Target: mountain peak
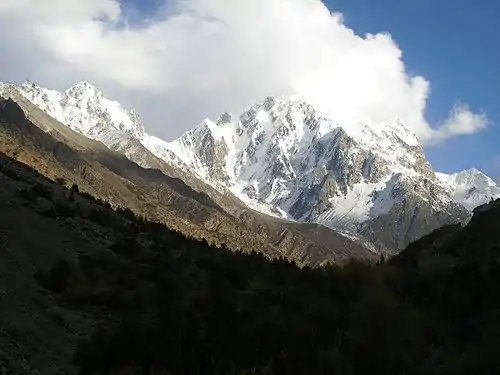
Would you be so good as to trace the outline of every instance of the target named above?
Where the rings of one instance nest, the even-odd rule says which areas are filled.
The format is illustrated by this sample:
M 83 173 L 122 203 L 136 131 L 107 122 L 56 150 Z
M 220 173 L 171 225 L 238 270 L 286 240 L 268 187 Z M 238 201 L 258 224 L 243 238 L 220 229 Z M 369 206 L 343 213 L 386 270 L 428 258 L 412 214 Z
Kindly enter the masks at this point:
M 83 81 L 62 92 L 43 88 L 32 82 L 28 81 L 18 87 L 21 94 L 41 109 L 59 121 L 67 125 L 74 130 L 92 138 L 107 136 L 115 139 L 121 134 L 128 134 L 140 140 L 146 134 L 137 112 L 124 109 L 118 102 L 107 99 L 100 90 L 87 81 Z
M 483 172 L 476 168 L 470 168 L 463 171 L 458 173 L 458 174 L 467 175 L 475 175 L 486 176 Z
M 473 181 L 480 181 L 484 184 L 489 185 L 495 185 L 495 182 L 483 172 L 476 168 L 471 168 L 452 175 L 458 183 L 469 183 Z
M 259 102 L 254 102 L 237 117 L 225 112 L 214 122 L 207 119 L 168 146 L 187 168 L 216 189 L 221 186 L 230 191 L 251 207 L 261 212 L 299 221 L 314 222 L 392 247 L 404 247 L 408 242 L 446 222 L 467 216 L 465 208 L 456 203 L 437 181 L 418 138 L 401 119 L 379 124 L 358 122 L 354 125 L 338 124 L 319 112 L 301 95 L 275 97 L 271 96 Z M 379 227 L 399 226 L 390 238 L 384 234 L 375 235 Z
M 103 93 L 96 87 L 86 81 L 82 81 L 66 90 L 65 93 L 69 96 L 75 96 L 81 99 L 82 97 L 93 98 L 98 100 L 104 98 Z
M 77 89 L 95 91 L 100 91 L 98 88 L 87 81 L 82 81 L 70 87 L 70 91 L 72 89 Z
M 24 83 L 21 84 L 21 87 L 25 89 L 36 90 L 41 91 L 43 88 L 36 83 L 30 80 L 31 79 L 26 79 Z
M 220 126 L 226 124 L 231 123 L 232 119 L 232 115 L 228 112 L 225 112 L 219 116 L 216 122 L 216 124 Z
M 85 80 L 82 81 L 73 86 L 74 87 L 96 87 L 94 86 L 89 82 Z
M 436 173 L 436 175 L 448 191 L 453 199 L 464 206 L 470 211 L 479 205 L 487 203 L 492 199 L 500 198 L 500 186 L 483 172 L 475 168 L 472 168 L 458 173 L 447 175 L 449 174 Z

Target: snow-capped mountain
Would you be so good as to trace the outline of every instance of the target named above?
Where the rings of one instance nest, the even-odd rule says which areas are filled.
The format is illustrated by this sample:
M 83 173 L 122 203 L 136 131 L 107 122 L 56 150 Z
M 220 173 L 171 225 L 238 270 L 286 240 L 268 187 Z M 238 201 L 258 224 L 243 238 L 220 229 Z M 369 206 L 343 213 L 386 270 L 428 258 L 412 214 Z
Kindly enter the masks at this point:
M 111 149 L 119 152 L 143 167 L 152 167 L 145 148 L 144 144 L 165 144 L 167 143 L 147 134 L 137 112 L 124 109 L 118 102 L 105 98 L 102 92 L 88 82 L 82 82 L 62 92 L 43 88 L 29 81 L 21 85 L 3 84 L 3 91 L 10 89 L 15 89 L 44 112 L 75 131 L 82 134 L 91 139 L 99 141 Z
M 230 191 L 252 208 L 265 213 L 293 220 L 319 223 L 380 247 L 394 250 L 403 248 L 410 242 L 444 224 L 467 221 L 474 207 L 500 196 L 500 188 L 489 178 L 477 171 L 450 175 L 436 174 L 428 162 L 416 136 L 399 120 L 375 126 L 361 123 L 354 126 L 339 126 L 320 114 L 300 96 L 268 98 L 251 106 L 237 118 L 226 112 L 215 121 L 208 119 L 170 144 L 147 134 L 137 113 L 123 109 L 119 103 L 106 99 L 100 91 L 85 81 L 61 93 L 28 82 L 15 88 L 25 97 L 54 118 L 73 129 L 122 153 L 143 167 L 150 167 L 144 153 L 149 152 L 179 169 L 191 173 L 221 192 Z
M 458 173 L 449 175 L 440 173 L 436 173 L 436 175 L 442 182 L 454 200 L 459 203 L 465 206 L 468 210 L 472 210 L 476 207 L 489 202 L 493 199 L 500 198 L 500 187 L 489 177 L 477 169 L 470 169 Z
M 102 92 L 87 82 L 82 82 L 61 93 L 54 90 L 45 89 L 31 82 L 27 82 L 19 87 L 23 95 L 51 116 L 59 120 L 64 120 L 64 123 L 72 129 L 79 132 L 91 134 L 100 130 L 114 131 L 129 134 L 138 139 L 143 139 L 145 132 L 143 125 L 141 124 L 139 115 L 134 111 L 130 111 L 123 109 L 119 103 L 104 98 Z
M 352 127 L 341 127 L 317 113 L 313 107 L 300 97 L 267 98 L 264 102 L 253 105 L 237 118 L 225 113 L 215 122 L 207 120 L 169 145 L 170 149 L 202 178 L 214 186 L 224 186 L 254 208 L 294 220 L 320 223 L 331 228 L 352 234 L 362 239 L 386 248 L 402 248 L 411 241 L 444 224 L 465 220 L 468 214 L 464 207 L 454 201 L 432 169 L 416 136 L 400 120 L 374 127 L 362 123 Z

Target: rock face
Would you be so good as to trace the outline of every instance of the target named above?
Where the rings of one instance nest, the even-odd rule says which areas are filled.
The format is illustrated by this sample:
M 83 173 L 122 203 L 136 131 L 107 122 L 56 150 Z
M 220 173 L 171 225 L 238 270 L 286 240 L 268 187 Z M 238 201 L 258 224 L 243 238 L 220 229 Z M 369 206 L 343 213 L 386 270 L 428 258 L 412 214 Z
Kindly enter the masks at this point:
M 288 220 L 321 224 L 379 249 L 396 252 L 418 238 L 443 225 L 468 221 L 473 208 L 500 195 L 500 188 L 490 179 L 479 172 L 452 175 L 436 174 L 427 160 L 423 149 L 416 136 L 399 120 L 374 126 L 362 123 L 351 126 L 338 125 L 318 113 L 309 103 L 299 96 L 275 98 L 271 97 L 253 105 L 237 117 L 225 112 L 216 121 L 206 120 L 173 142 L 167 143 L 146 133 L 137 113 L 123 109 L 118 103 L 106 99 L 99 90 L 84 82 L 62 93 L 44 89 L 30 82 L 16 87 L 26 98 L 54 118 L 90 138 L 101 142 L 111 149 L 119 152 L 143 167 L 152 167 L 147 155 L 152 154 L 186 174 L 194 175 L 222 195 L 232 193 L 252 209 Z M 461 175 L 471 176 L 464 185 Z M 464 186 L 470 189 L 464 193 Z
M 160 222 L 190 237 L 203 239 L 212 244 L 223 245 L 234 251 L 256 251 L 269 258 L 283 257 L 300 265 L 316 266 L 327 263 L 343 264 L 353 258 L 375 261 L 379 256 L 351 238 L 315 224 L 296 223 L 265 215 L 249 209 L 235 197 L 229 194 L 224 195 L 197 179 L 199 190 L 159 168 L 143 168 L 117 152 L 111 150 L 103 144 L 74 131 L 51 117 L 15 91 L 2 93 L 10 99 L 0 99 L 0 156 L 4 154 L 24 163 L 50 179 L 68 184 L 77 184 L 81 191 L 109 202 L 114 206 L 127 207 L 139 215 L 156 222 Z M 150 154 L 145 160 L 161 165 L 168 165 L 143 147 L 143 154 Z M 224 210 L 214 199 L 224 202 Z M 177 170 L 169 166 L 173 173 Z
M 469 213 L 463 206 L 452 199 L 449 192 L 432 169 L 416 136 L 398 120 L 374 128 L 362 123 L 355 128 L 340 127 L 318 114 L 312 106 L 299 97 L 278 98 L 268 98 L 263 102 L 252 106 L 236 119 L 225 113 L 216 121 L 205 120 L 201 125 L 170 144 L 170 148 L 203 179 L 214 186 L 224 186 L 255 209 L 293 220 L 318 223 L 352 235 L 379 248 L 396 251 L 403 248 L 410 242 L 443 225 L 467 220 Z

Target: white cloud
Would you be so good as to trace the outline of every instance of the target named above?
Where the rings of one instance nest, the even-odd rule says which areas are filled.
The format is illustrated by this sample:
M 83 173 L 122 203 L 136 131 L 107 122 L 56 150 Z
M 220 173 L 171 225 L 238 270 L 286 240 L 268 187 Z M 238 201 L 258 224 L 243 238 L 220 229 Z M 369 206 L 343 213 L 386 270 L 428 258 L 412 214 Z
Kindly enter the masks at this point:
M 401 118 L 427 143 L 483 130 L 487 122 L 486 115 L 473 113 L 465 106 L 456 107 L 449 118 L 438 128 L 430 127 L 424 116 L 430 85 L 422 76 L 409 76 L 401 59 L 403 53 L 388 34 L 360 36 L 344 25 L 341 14 L 332 14 L 320 0 L 169 0 L 161 11 L 164 16 L 137 29 L 124 26 L 119 2 L 112 0 L 1 0 L 0 5 L 0 32 L 10 37 L 0 42 L 0 68 L 7 76 L 0 79 L 22 79 L 27 75 L 45 85 L 62 88 L 83 79 L 91 81 L 113 96 L 139 109 L 143 114 L 150 129 L 167 138 L 172 138 L 207 116 L 213 117 L 226 110 L 238 111 L 252 102 L 268 96 L 299 92 L 339 123 L 367 122 L 376 123 Z
M 470 135 L 486 129 L 490 122 L 484 113 L 475 114 L 465 105 L 459 104 L 453 108 L 447 120 L 437 129 L 432 131 L 432 140 L 438 142 L 441 140 L 460 135 Z

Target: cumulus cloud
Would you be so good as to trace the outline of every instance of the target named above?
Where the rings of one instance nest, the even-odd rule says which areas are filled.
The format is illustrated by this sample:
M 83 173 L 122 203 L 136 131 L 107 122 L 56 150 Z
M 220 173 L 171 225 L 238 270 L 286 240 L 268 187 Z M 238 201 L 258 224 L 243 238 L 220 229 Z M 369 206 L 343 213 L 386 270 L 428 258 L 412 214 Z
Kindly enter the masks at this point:
M 467 105 L 459 104 L 452 109 L 447 120 L 437 129 L 432 131 L 432 140 L 438 142 L 438 141 L 460 135 L 470 135 L 486 129 L 490 122 L 484 113 L 474 113 L 469 109 Z
M 465 105 L 455 106 L 449 118 L 438 127 L 432 126 L 425 120 L 425 108 L 431 85 L 425 78 L 408 74 L 402 60 L 402 51 L 387 33 L 362 36 L 357 35 L 343 23 L 342 14 L 330 12 L 320 0 L 167 0 L 154 20 L 142 22 L 140 27 L 131 27 L 118 0 L 1 0 L 0 5 L 0 33 L 11 36 L 0 43 L 0 69 L 10 78 L 19 79 L 20 73 L 46 85 L 62 88 L 83 79 L 93 82 L 109 94 L 139 109 L 145 118 L 147 127 L 155 133 L 167 138 L 175 137 L 207 116 L 213 117 L 224 111 L 237 111 L 266 96 L 300 93 L 321 111 L 339 123 L 352 124 L 360 121 L 375 124 L 400 118 L 425 142 L 430 143 L 483 130 L 488 121 L 484 114 L 474 114 Z

